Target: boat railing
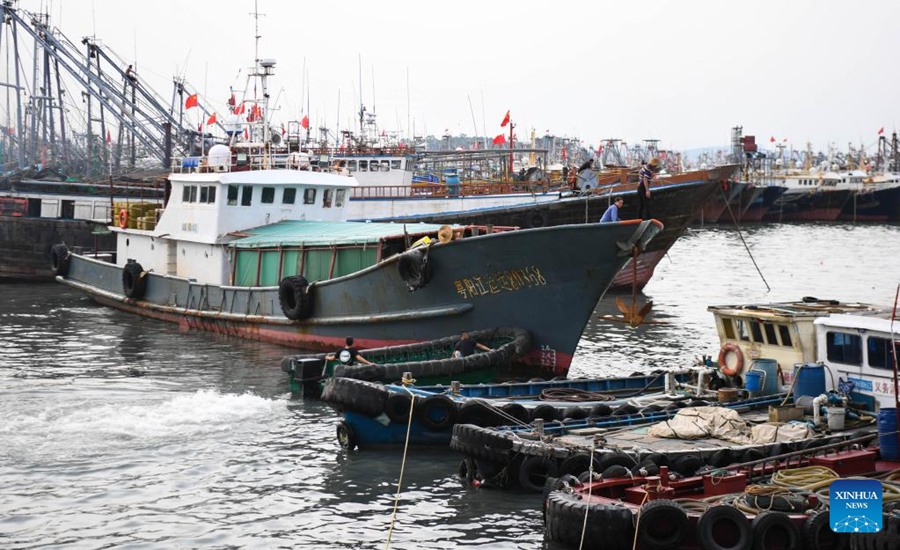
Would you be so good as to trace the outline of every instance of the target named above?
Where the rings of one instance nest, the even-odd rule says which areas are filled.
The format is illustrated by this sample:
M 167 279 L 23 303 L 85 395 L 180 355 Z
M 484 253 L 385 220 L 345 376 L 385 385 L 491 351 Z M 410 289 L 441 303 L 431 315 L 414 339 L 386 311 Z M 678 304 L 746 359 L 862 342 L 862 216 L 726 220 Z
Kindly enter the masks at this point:
M 298 153 L 275 153 L 260 151 L 239 151 L 232 151 L 231 156 L 226 158 L 207 156 L 191 156 L 174 159 L 171 166 L 172 173 L 180 174 L 193 173 L 218 173 L 280 169 L 304 171 L 320 171 L 349 176 L 349 172 L 345 169 L 329 166 L 312 165 L 307 157 Z
M 557 185 L 552 185 L 545 182 L 508 182 L 479 181 L 475 182 L 446 183 L 416 182 L 408 185 L 367 185 L 354 187 L 350 198 L 359 199 L 366 199 L 390 197 L 436 198 L 444 198 L 506 194 L 534 194 L 557 193 L 561 188 Z

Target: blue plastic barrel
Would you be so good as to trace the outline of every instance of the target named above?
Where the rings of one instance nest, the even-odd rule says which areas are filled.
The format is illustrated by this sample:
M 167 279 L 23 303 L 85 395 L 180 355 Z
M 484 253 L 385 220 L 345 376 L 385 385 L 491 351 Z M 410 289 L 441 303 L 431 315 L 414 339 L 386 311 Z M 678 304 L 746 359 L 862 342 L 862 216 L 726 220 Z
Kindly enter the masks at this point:
M 896 416 L 896 408 L 881 408 L 878 414 L 878 437 L 881 460 L 896 460 L 900 459 L 900 445 L 898 445 L 897 423 Z
M 810 363 L 802 366 L 798 364 L 794 366 L 794 388 L 793 393 L 795 398 L 803 395 L 815 397 L 825 393 L 825 365 Z
M 754 371 L 750 370 L 745 375 L 745 389 L 750 392 L 755 393 L 763 391 L 762 383 L 763 373 L 758 371 Z
M 780 390 L 778 378 L 778 365 L 777 360 L 760 358 L 754 360 L 751 366 L 751 370 L 757 370 L 765 372 L 764 386 L 762 390 L 763 395 L 771 395 L 779 393 Z
M 199 166 L 200 162 L 200 157 L 186 157 L 182 159 L 182 168 L 195 168 Z

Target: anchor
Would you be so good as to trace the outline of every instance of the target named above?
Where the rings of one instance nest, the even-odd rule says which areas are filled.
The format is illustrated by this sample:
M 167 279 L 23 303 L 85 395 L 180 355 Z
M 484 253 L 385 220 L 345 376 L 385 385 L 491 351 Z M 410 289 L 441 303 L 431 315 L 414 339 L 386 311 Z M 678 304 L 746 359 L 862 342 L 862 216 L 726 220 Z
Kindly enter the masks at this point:
M 632 299 L 631 304 L 627 304 L 620 296 L 615 297 L 615 302 L 618 309 L 623 315 L 624 321 L 633 327 L 637 327 L 643 323 L 646 316 L 652 308 L 653 302 L 651 301 L 638 308 L 637 295 L 637 258 L 640 252 L 639 248 L 633 244 L 631 248 L 632 272 Z

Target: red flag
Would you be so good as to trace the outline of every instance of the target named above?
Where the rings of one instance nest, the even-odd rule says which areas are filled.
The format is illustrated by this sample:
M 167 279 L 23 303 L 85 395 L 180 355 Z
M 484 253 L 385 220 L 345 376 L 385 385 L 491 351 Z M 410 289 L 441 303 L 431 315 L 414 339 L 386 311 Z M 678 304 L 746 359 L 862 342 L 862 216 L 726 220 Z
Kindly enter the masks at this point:
M 232 93 L 228 101 L 227 102 L 228 105 L 233 107 L 236 103 L 236 99 L 234 94 Z
M 879 135 L 882 135 L 884 132 L 884 127 L 883 126 L 878 130 L 877 134 Z
M 506 143 L 506 139 L 504 134 L 498 134 L 493 140 L 493 144 L 504 144 Z
M 262 119 L 262 114 L 261 107 L 254 103 L 251 107 L 250 113 L 248 114 L 247 119 L 250 123 L 251 122 Z
M 308 116 L 304 116 L 301 122 L 301 125 L 304 129 L 308 129 L 309 127 L 309 120 Z
M 198 123 L 198 132 L 202 133 L 203 129 L 203 125 L 202 121 Z
M 193 94 L 188 96 L 185 102 L 185 109 L 190 109 L 190 108 L 198 106 L 198 96 L 197 94 Z
M 562 150 L 562 159 L 565 160 L 567 159 L 567 151 L 564 147 Z
M 245 111 L 245 104 L 241 103 L 233 110 L 234 114 L 238 114 L 239 115 L 244 113 Z
M 286 130 L 284 126 L 285 125 L 282 125 L 281 130 L 281 134 L 283 137 L 286 133 Z
M 776 140 L 774 136 L 770 137 L 770 142 L 774 143 Z
M 216 123 L 217 117 L 216 113 L 212 113 L 212 115 L 208 118 L 207 123 L 207 125 L 211 125 L 215 123 Z
M 599 145 L 597 151 L 597 155 L 598 157 L 601 156 L 603 150 L 603 146 L 601 145 Z
M 510 111 L 507 111 L 507 112 L 501 123 L 501 127 L 505 127 L 506 125 L 510 123 Z
M 249 140 L 249 133 L 247 128 L 245 128 L 243 132 L 245 140 Z
M 106 141 L 107 145 L 111 144 L 111 135 L 110 130 L 107 130 Z

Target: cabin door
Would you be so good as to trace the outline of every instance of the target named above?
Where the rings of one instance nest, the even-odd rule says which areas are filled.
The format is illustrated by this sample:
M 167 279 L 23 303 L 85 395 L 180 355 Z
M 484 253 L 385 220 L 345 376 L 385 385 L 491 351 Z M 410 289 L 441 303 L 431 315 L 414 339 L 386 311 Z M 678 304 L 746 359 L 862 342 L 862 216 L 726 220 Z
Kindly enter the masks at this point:
M 167 241 L 167 262 L 166 266 L 167 275 L 177 276 L 177 241 Z

